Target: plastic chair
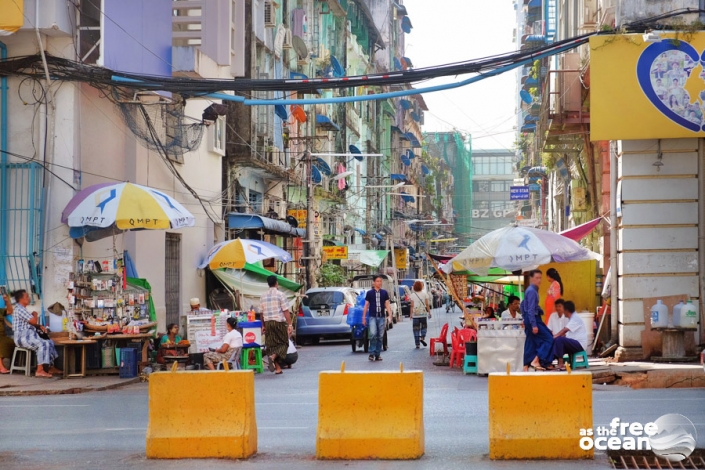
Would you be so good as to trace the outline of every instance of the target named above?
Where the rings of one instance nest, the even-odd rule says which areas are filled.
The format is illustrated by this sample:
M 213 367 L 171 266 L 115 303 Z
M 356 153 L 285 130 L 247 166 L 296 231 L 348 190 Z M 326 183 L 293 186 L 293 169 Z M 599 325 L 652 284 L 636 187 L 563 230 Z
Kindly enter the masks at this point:
M 457 363 L 458 368 L 463 368 L 463 362 L 465 355 L 465 343 L 461 340 L 461 336 L 459 332 L 455 332 L 451 335 L 452 349 L 450 357 L 449 365 L 452 369 Z
M 10 373 L 11 374 L 16 370 L 20 371 L 24 371 L 26 376 L 31 376 L 31 369 L 33 364 L 36 365 L 36 355 L 33 355 L 34 351 L 26 348 L 16 347 L 14 350 L 11 364 Z M 22 364 L 18 365 L 16 361 L 19 352 L 24 354 Z
M 241 348 L 235 348 L 231 356 L 227 361 L 231 369 L 236 370 L 241 369 L 240 364 L 240 360 Z M 223 362 L 218 362 L 216 369 L 219 370 L 223 369 Z
M 457 331 L 458 336 L 461 342 L 461 346 L 464 347 L 464 343 L 470 342 L 472 341 L 477 342 L 477 333 L 475 329 L 465 328 Z
M 448 323 L 445 323 L 442 328 L 439 337 L 435 338 L 430 338 L 430 349 L 429 347 L 430 356 L 433 356 L 435 352 L 435 344 L 440 342 L 443 346 L 444 355 L 448 355 L 447 340 L 447 334 L 449 326 Z
M 584 351 L 577 352 L 571 355 L 570 359 L 571 361 L 571 368 L 574 370 L 578 368 L 584 368 L 588 369 L 589 367 L 587 352 L 583 350 Z
M 241 353 L 240 366 L 242 370 L 254 370 L 258 373 L 263 373 L 264 369 L 262 357 L 262 352 L 260 347 L 242 347 Z M 249 352 L 253 351 L 255 355 L 255 364 L 249 364 Z

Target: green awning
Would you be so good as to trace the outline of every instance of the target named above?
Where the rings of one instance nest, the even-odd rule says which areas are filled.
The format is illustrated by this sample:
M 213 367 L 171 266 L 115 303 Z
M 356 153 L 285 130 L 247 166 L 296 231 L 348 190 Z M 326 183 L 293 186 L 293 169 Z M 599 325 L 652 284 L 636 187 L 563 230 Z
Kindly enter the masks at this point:
M 354 257 L 351 255 L 359 255 L 359 259 L 362 264 L 374 267 L 380 266 L 390 251 L 386 250 L 354 250 L 350 249 L 349 252 L 349 258 Z

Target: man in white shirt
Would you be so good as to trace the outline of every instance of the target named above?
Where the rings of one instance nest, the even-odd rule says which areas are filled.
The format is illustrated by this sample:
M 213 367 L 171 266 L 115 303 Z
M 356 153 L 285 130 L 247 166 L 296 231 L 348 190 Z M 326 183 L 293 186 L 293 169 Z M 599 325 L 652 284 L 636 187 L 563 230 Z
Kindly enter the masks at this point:
M 501 315 L 501 320 L 522 320 L 522 316 L 520 312 L 520 300 L 517 296 L 511 295 L 508 298 L 508 307 Z
M 565 327 L 569 320 L 565 315 L 564 307 L 565 303 L 564 299 L 557 299 L 555 302 L 556 315 L 550 315 L 549 320 L 547 326 L 555 336 L 559 332 Z
M 575 304 L 571 301 L 565 301 L 564 305 L 565 315 L 568 319 L 566 326 L 554 336 L 553 349 L 553 355 L 558 359 L 558 367 L 562 368 L 564 364 L 563 357 L 564 354 L 573 354 L 577 352 L 584 351 L 587 347 L 588 338 L 586 328 L 582 319 L 577 315 L 575 315 Z

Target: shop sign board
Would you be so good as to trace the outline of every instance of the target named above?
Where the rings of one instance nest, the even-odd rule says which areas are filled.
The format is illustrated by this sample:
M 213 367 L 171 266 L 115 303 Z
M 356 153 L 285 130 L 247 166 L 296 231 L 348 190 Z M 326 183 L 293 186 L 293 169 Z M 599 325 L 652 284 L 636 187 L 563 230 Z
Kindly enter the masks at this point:
M 529 186 L 510 186 L 510 200 L 528 200 L 530 197 Z
M 357 252 L 356 253 L 352 253 L 348 252 L 348 258 L 346 259 L 341 260 L 341 266 L 348 267 L 352 267 L 356 266 L 361 265 L 361 253 Z
M 325 256 L 328 260 L 341 260 L 348 259 L 348 246 L 322 246 L 322 251 Z
M 291 209 L 287 210 L 287 215 L 294 217 L 298 223 L 298 228 L 305 229 L 307 224 L 307 210 Z
M 642 34 L 599 35 L 590 38 L 590 136 L 592 141 L 615 140 L 697 138 L 705 137 L 705 82 L 703 78 L 702 53 L 705 48 L 705 33 L 696 30 L 687 34 L 676 32 L 656 32 L 649 34 L 654 40 L 645 41 Z
M 394 250 L 396 266 L 396 270 L 403 270 L 407 269 L 409 260 L 409 250 L 405 248 L 395 248 Z

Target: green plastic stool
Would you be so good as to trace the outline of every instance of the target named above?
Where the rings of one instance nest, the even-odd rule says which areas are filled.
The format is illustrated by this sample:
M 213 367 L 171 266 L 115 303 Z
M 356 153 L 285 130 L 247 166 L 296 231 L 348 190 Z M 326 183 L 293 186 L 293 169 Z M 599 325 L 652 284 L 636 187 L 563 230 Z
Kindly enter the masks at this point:
M 469 355 L 465 354 L 463 370 L 465 375 L 472 373 L 472 374 L 476 374 L 478 370 L 477 365 L 477 355 Z
M 261 348 L 257 347 L 251 348 L 243 348 L 241 354 L 241 360 L 240 362 L 242 370 L 247 370 L 251 369 L 258 373 L 263 373 L 264 369 Z M 254 351 L 255 355 L 255 364 L 251 366 L 249 359 L 249 351 Z
M 581 351 L 571 355 L 571 367 L 574 371 L 578 368 L 584 368 L 589 369 L 588 357 L 586 351 Z

